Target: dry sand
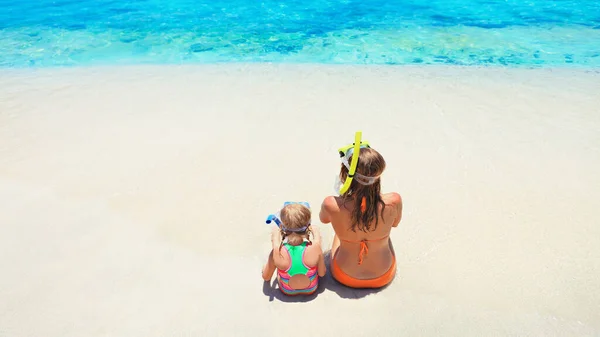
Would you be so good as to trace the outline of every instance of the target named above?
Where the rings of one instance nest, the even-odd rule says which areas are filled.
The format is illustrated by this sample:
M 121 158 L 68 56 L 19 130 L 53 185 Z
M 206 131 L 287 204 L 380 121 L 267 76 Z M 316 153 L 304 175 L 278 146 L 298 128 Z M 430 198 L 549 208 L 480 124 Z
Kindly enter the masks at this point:
M 89 68 L 0 71 L 0 337 L 177 336 L 600 336 L 600 72 L 562 69 L 523 70 L 428 67 L 386 67 L 225 65 L 219 66 Z M 405 202 L 404 219 L 392 235 L 398 256 L 399 273 L 392 285 L 380 291 L 359 291 L 340 287 L 327 275 L 317 296 L 301 301 L 287 298 L 263 283 L 259 273 L 269 248 L 269 228 L 263 220 L 286 200 L 308 200 L 314 208 L 313 222 L 322 228 L 325 244 L 331 244 L 332 228 L 317 222 L 321 199 L 332 193 L 339 162 L 335 149 L 351 142 L 357 129 L 384 155 L 389 166 L 383 178 L 383 190 L 400 192 Z

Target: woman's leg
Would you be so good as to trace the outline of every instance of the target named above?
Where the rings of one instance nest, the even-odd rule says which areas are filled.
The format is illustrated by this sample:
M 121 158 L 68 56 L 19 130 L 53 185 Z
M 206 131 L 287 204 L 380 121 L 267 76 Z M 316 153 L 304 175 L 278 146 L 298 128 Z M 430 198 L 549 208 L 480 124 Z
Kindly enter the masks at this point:
M 263 280 L 269 282 L 271 279 L 276 268 L 273 257 L 273 251 L 271 251 L 268 257 L 268 259 L 262 271 L 262 276 Z

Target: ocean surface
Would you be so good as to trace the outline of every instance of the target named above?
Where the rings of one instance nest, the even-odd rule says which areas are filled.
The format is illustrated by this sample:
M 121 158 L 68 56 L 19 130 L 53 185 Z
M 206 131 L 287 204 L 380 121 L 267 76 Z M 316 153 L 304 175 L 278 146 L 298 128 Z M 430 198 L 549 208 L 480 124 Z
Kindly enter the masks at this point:
M 247 62 L 321 63 L 340 64 L 421 64 L 488 65 L 537 67 L 552 66 L 600 67 L 600 0 L 294 0 L 278 1 L 232 0 L 226 1 L 182 0 L 0 0 L 0 67 L 32 67 L 131 64 L 165 64 Z

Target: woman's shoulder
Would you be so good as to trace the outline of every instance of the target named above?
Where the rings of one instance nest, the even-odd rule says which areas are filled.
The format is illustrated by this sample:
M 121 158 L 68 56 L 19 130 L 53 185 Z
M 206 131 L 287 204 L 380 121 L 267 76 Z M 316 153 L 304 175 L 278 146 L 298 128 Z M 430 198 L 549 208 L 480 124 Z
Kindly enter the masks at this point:
M 386 205 L 392 205 L 390 206 L 401 205 L 402 203 L 402 199 L 399 193 L 395 192 L 390 192 L 392 193 L 388 193 L 382 194 L 382 198 Z
M 329 212 L 334 212 L 339 211 L 339 197 L 333 196 L 328 196 L 323 200 L 321 208 Z

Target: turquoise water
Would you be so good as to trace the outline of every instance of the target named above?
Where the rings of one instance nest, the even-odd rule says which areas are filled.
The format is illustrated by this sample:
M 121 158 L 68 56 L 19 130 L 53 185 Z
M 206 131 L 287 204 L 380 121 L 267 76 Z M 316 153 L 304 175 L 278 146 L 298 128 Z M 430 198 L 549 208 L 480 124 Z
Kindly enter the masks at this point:
M 600 0 L 386 0 L 336 1 L 314 0 L 261 1 L 239 0 L 222 1 L 158 0 L 119 1 L 111 0 L 0 0 L 0 67 L 31 67 L 120 64 L 168 64 L 234 62 L 271 62 L 361 64 L 434 64 L 536 66 L 600 66 Z

